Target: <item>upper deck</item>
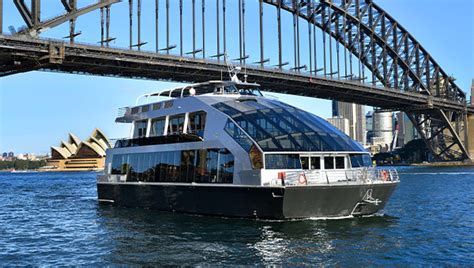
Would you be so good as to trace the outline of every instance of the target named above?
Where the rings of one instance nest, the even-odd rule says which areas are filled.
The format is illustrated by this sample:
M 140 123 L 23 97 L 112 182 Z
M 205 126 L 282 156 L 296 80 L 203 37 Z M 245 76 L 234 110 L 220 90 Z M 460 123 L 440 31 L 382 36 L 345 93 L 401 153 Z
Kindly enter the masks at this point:
M 251 96 L 261 97 L 263 96 L 259 88 L 259 84 L 243 82 L 225 81 L 217 80 L 188 85 L 182 87 L 178 87 L 168 90 L 153 92 L 142 95 L 137 98 L 135 106 L 124 107 L 119 109 L 118 117 L 116 118 L 116 122 L 125 123 L 131 123 L 141 117 L 137 116 L 141 113 L 145 113 L 151 110 L 158 110 L 172 107 L 173 103 L 172 99 L 179 99 L 192 96 L 208 95 L 232 97 Z M 138 105 L 139 100 L 143 98 L 149 99 L 155 97 L 164 97 L 169 99 L 161 101 Z

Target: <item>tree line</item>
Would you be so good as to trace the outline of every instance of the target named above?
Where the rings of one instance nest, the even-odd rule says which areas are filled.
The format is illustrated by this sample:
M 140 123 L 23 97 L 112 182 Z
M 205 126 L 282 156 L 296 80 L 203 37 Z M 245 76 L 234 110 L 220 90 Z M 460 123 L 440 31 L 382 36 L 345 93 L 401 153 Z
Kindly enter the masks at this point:
M 0 161 L 0 170 L 7 170 L 11 169 L 20 170 L 32 170 L 37 169 L 46 165 L 46 161 L 45 160 L 35 161 L 27 160 L 23 160 L 15 159 L 17 160 L 9 161 Z

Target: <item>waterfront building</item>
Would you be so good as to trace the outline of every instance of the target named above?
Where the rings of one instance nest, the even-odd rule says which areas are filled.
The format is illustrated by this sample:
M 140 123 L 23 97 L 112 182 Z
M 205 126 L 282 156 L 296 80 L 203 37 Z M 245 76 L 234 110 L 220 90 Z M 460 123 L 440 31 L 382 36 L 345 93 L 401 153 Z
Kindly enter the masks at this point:
M 327 121 L 340 130 L 347 135 L 350 135 L 350 127 L 348 118 L 340 117 L 341 116 L 337 117 L 328 118 Z
M 366 134 L 365 111 L 365 107 L 362 105 L 337 101 L 332 101 L 332 117 L 341 117 L 349 119 L 349 125 L 350 129 L 349 136 L 362 144 L 366 144 Z
M 51 146 L 51 158 L 48 160 L 47 165 L 44 169 L 58 171 L 71 171 L 94 170 L 100 170 L 104 168 L 104 165 L 106 150 L 111 147 L 111 143 L 100 129 L 95 129 L 90 136 L 86 140 L 82 141 L 76 136 L 70 132 L 67 142 L 61 141 L 59 146 Z

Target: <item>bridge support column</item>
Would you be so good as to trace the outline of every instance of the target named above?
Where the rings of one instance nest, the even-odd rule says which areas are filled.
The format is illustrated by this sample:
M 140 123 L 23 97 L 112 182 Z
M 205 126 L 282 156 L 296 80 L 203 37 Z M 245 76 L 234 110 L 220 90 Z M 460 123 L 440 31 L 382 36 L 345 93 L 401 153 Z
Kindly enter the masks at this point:
M 467 127 L 468 133 L 467 137 L 468 141 L 468 148 L 470 155 L 471 162 L 472 161 L 474 161 L 474 116 L 473 114 L 469 114 L 467 118 L 467 123 L 468 129 Z

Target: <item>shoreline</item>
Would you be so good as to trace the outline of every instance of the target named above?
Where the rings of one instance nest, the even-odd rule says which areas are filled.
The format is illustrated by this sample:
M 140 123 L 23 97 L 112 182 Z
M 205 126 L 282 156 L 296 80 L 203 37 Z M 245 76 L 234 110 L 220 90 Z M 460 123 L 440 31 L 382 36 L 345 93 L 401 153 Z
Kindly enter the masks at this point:
M 400 166 L 406 166 L 425 167 L 474 167 L 474 162 L 461 162 L 458 161 L 454 162 L 435 162 L 421 163 L 401 164 L 390 164 L 376 165 L 377 167 L 386 166 L 391 166 L 395 167 Z

